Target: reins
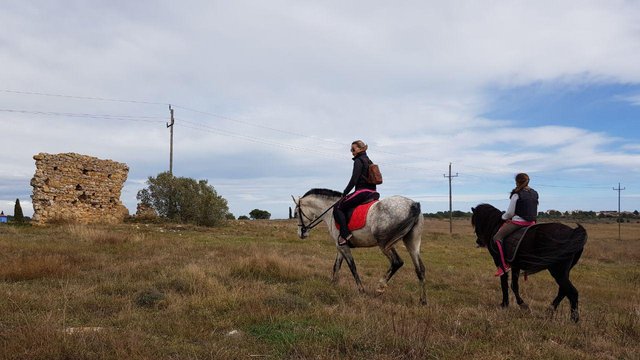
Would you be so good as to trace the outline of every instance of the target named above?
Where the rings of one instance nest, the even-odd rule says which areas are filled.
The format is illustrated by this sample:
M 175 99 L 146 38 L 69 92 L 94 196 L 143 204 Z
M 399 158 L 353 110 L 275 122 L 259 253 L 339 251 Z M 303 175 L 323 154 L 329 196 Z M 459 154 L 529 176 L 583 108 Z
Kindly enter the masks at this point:
M 309 218 L 302 210 L 300 203 L 300 199 L 297 204 L 298 211 L 298 215 L 300 222 L 298 225 L 301 229 L 301 233 L 305 233 L 312 229 L 318 225 L 322 222 L 322 217 L 328 212 L 334 208 L 343 198 L 341 198 L 333 204 L 314 219 Z M 303 216 L 311 222 L 307 225 L 304 224 Z

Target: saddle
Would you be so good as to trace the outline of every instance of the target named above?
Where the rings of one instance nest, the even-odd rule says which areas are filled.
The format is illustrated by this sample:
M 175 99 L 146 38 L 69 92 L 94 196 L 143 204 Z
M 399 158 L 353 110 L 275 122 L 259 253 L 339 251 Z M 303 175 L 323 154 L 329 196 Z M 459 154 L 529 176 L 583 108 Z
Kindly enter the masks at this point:
M 536 232 L 530 230 L 532 229 L 541 225 L 542 224 L 536 224 L 526 227 L 522 227 L 506 237 L 503 241 L 503 248 L 505 260 L 506 262 L 511 263 L 515 258 L 517 254 L 519 248 L 523 240 L 529 234 L 533 234 Z
M 349 232 L 363 228 L 366 224 L 366 220 L 368 212 L 371 206 L 379 200 L 371 200 L 371 201 L 361 204 L 354 208 L 349 210 L 346 214 Z M 336 221 L 336 227 L 339 231 L 340 225 Z

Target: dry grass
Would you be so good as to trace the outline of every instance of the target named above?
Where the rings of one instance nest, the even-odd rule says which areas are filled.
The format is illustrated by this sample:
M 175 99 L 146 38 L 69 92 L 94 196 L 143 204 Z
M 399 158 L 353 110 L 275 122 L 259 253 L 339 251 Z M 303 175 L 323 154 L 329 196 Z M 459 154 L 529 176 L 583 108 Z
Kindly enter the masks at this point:
M 425 227 L 422 253 L 427 269 L 428 306 L 418 305 L 418 283 L 404 248 L 398 251 L 406 263 L 391 281 L 386 294 L 377 297 L 373 290 L 388 266 L 386 258 L 376 249 L 356 249 L 354 253 L 367 293 L 358 294 L 346 264 L 336 285 L 329 280 L 335 252 L 324 230 L 315 230 L 309 240 L 297 240 L 295 221 L 237 221 L 216 229 L 170 225 L 79 226 L 66 224 L 45 228 L 0 228 L 0 359 L 221 359 L 260 358 L 381 359 L 398 358 L 415 359 L 465 358 L 596 359 L 638 358 L 640 334 L 640 268 L 640 224 L 623 224 L 623 241 L 617 241 L 617 224 L 585 224 L 590 236 L 583 258 L 571 275 L 581 294 L 582 321 L 576 325 L 569 321 L 568 304 L 564 303 L 554 318 L 544 312 L 557 289 L 549 274 L 541 273 L 522 283 L 520 290 L 532 309 L 500 309 L 499 283 L 493 276 L 492 264 L 485 250 L 474 248 L 474 236 L 468 221 L 455 221 L 453 237 L 448 234 L 448 221 L 428 220 Z

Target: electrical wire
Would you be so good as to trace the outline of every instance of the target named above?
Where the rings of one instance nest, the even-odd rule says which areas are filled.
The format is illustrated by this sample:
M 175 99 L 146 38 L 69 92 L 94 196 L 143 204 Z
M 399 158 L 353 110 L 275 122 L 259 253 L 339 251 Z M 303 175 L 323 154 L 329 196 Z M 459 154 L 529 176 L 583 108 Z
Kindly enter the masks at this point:
M 156 102 L 145 101 L 131 100 L 118 99 L 98 97 L 80 96 L 67 95 L 46 93 L 34 92 L 20 91 L 4 89 L 0 89 L 1 92 L 17 94 L 26 95 L 33 95 L 53 97 L 69 98 L 74 99 L 88 100 L 105 101 L 110 102 L 133 103 L 139 104 L 158 105 L 164 105 L 168 106 L 168 103 Z
M 281 133 L 333 144 L 344 145 L 345 143 L 290 131 L 229 117 L 180 105 L 171 104 L 166 102 L 160 102 L 120 99 L 88 96 L 80 96 L 0 89 L 1 92 L 23 95 L 31 95 L 85 100 L 169 106 L 237 123 Z M 204 124 L 183 119 L 179 121 L 190 123 L 192 126 L 180 124 L 180 126 L 188 129 L 205 131 L 216 134 L 235 138 L 294 151 L 303 151 L 307 153 L 314 153 L 333 158 L 345 158 L 342 154 L 326 148 L 314 149 L 292 145 L 217 128 Z M 130 121 L 154 123 L 165 123 L 165 120 L 152 120 L 156 119 L 165 119 L 164 117 L 154 116 L 120 115 L 41 111 L 36 111 L 12 109 L 0 109 L 0 112 L 30 114 L 34 115 L 85 118 L 124 121 Z M 544 187 L 586 189 L 609 189 L 609 186 L 571 186 L 544 184 L 537 184 L 537 186 Z M 387 163 L 379 163 L 381 165 L 413 171 L 418 170 L 440 172 L 440 170 Z M 411 154 L 400 154 L 379 149 L 375 152 L 395 156 L 408 157 L 430 161 L 435 160 Z M 463 167 L 485 171 L 494 171 L 485 168 L 469 165 L 463 165 Z M 474 177 L 483 180 L 487 178 L 467 173 L 466 176 Z
M 162 119 L 162 117 L 154 116 L 123 115 L 99 114 L 76 113 L 62 112 L 36 111 L 13 109 L 0 109 L 0 112 L 11 113 L 30 114 L 34 115 L 49 116 L 72 117 L 83 118 L 88 118 L 109 120 L 128 121 L 146 122 L 153 123 L 164 123 L 164 121 L 150 119 Z

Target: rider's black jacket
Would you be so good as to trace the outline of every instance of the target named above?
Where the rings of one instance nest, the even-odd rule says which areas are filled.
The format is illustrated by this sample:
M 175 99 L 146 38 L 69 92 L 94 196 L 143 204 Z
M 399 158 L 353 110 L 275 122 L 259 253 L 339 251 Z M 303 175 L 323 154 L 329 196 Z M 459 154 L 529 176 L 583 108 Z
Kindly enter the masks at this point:
M 366 179 L 368 174 L 369 165 L 371 162 L 365 151 L 353 157 L 354 164 L 351 178 L 349 182 L 343 192 L 343 196 L 347 195 L 355 187 L 355 191 L 362 189 L 369 189 L 375 191 L 377 185 L 368 183 Z

